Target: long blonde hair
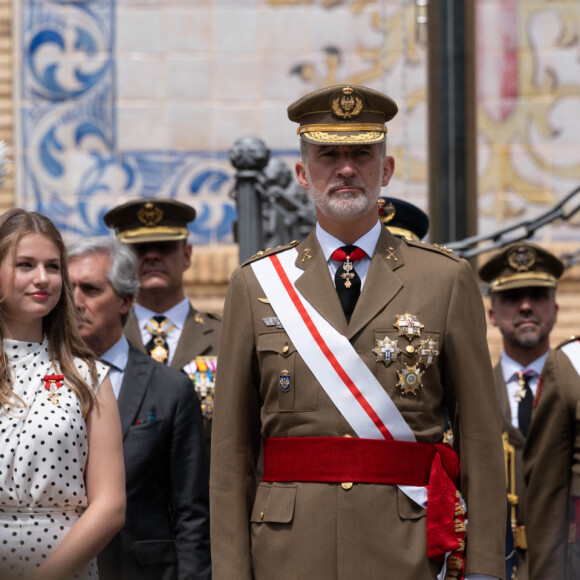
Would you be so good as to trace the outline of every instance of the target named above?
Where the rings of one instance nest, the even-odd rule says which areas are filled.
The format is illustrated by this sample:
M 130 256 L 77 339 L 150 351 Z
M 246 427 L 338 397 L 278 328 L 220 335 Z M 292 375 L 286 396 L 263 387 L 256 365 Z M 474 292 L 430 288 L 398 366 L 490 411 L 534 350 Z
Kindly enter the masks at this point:
M 38 213 L 18 208 L 7 211 L 0 218 L 0 263 L 11 255 L 13 265 L 15 260 L 17 247 L 22 238 L 30 234 L 40 234 L 51 240 L 59 250 L 61 266 L 62 286 L 60 298 L 53 310 L 43 318 L 43 332 L 48 338 L 49 355 L 52 361 L 57 362 L 70 387 L 80 400 L 83 417 L 87 414 L 93 403 L 94 393 L 91 387 L 79 373 L 73 359 L 77 357 L 89 364 L 91 383 L 96 385 L 97 375 L 94 355 L 85 344 L 78 331 L 71 283 L 68 274 L 68 262 L 66 250 L 62 237 L 50 219 Z M 18 399 L 19 407 L 25 404 L 13 393 L 13 380 L 4 348 L 3 340 L 0 340 L 0 406 L 5 408 L 14 404 L 14 396 Z M 3 320 L 5 312 L 4 297 L 0 297 L 0 338 L 4 339 L 5 331 Z

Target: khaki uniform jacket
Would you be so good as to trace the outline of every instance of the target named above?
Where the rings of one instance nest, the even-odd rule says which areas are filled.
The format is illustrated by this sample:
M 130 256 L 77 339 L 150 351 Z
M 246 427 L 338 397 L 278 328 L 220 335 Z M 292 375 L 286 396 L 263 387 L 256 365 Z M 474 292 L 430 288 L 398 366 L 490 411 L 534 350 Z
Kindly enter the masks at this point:
M 566 354 L 557 349 L 549 353 L 542 374 L 542 386 L 528 435 L 524 457 L 527 486 L 526 523 L 529 548 L 528 553 L 530 580 L 563 579 L 580 579 L 580 542 L 569 543 L 570 497 L 580 497 L 580 378 Z
M 214 416 L 210 486 L 210 508 L 213 580 L 338 580 L 396 578 L 418 580 L 435 578 L 442 564 L 427 560 L 425 512 L 393 485 L 356 484 L 347 490 L 338 483 L 258 483 L 255 478 L 262 437 L 354 436 L 353 430 L 336 408 L 295 349 L 284 329 L 266 325 L 264 318 L 276 316 L 248 263 L 234 271 L 226 300 L 222 330 Z M 486 324 L 481 298 L 469 263 L 430 247 L 401 240 L 382 230 L 363 289 L 349 325 L 346 321 L 327 266 L 314 232 L 298 247 L 297 266 L 305 271 L 296 282 L 297 290 L 340 332 L 345 335 L 395 403 L 420 442 L 441 442 L 449 409 L 462 463 L 462 489 L 469 511 L 466 571 L 504 578 L 505 491 L 500 428 L 495 393 L 489 386 L 493 379 L 486 337 Z M 429 367 L 416 394 L 401 395 L 396 371 L 418 361 L 405 348 L 409 342 L 395 329 L 396 314 L 414 313 L 424 326 L 421 336 L 438 339 L 440 352 L 438 363 Z M 371 350 L 386 336 L 398 340 L 402 353 L 388 368 Z M 279 388 L 282 371 L 291 376 L 291 387 L 286 393 Z M 416 336 L 411 343 L 417 349 L 421 341 Z
M 494 379 L 498 401 L 502 433 L 507 433 L 508 437 L 508 443 L 514 447 L 515 463 L 515 492 L 518 499 L 518 503 L 516 507 L 516 522 L 518 526 L 525 526 L 525 520 L 524 518 L 526 490 L 524 474 L 523 456 L 526 439 L 521 431 L 513 425 L 511 409 L 507 390 L 500 362 L 493 368 Z M 518 580 L 528 580 L 526 550 L 517 550 L 516 555 L 517 576 Z M 511 517 L 511 513 L 509 513 L 507 518 Z
M 197 356 L 212 355 L 217 355 L 221 318 L 217 315 L 206 313 L 200 313 L 191 306 L 175 351 L 170 367 L 182 372 L 183 367 Z M 124 333 L 128 341 L 139 350 L 146 354 L 137 320 L 133 312 L 131 312 L 125 326 Z M 207 454 L 210 458 L 212 421 L 203 416 L 203 428 Z

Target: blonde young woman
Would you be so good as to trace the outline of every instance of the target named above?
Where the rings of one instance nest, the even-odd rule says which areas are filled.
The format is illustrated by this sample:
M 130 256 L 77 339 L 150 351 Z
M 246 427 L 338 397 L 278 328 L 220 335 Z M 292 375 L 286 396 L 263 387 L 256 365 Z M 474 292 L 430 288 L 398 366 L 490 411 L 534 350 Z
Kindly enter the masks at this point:
M 25 578 L 29 580 L 64 580 L 70 578 L 99 578 L 94 558 L 123 525 L 125 504 L 124 479 L 120 423 L 115 399 L 106 369 L 87 349 L 77 331 L 64 245 L 60 234 L 49 219 L 37 213 L 15 208 L 0 217 L 0 415 L 0 578 Z

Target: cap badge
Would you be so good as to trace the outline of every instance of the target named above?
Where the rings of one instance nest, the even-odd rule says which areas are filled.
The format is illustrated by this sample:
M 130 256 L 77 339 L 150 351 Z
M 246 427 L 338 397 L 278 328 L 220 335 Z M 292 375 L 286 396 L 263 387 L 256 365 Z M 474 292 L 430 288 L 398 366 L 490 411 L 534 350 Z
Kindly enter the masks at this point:
M 349 87 L 344 87 L 339 95 L 331 97 L 331 106 L 333 112 L 337 117 L 347 119 L 358 116 L 362 110 L 363 106 L 362 99 L 354 94 L 353 88 Z
M 529 271 L 536 262 L 536 254 L 534 250 L 528 247 L 521 246 L 511 251 L 508 256 L 508 262 L 511 268 L 517 272 L 522 272 Z
M 399 380 L 396 384 L 396 386 L 400 387 L 403 395 L 410 393 L 416 396 L 416 391 L 418 387 L 423 387 L 422 380 L 422 376 L 425 372 L 420 370 L 416 364 L 412 366 L 406 364 L 404 369 L 401 371 L 397 371 Z
M 417 316 L 407 312 L 406 314 L 396 316 L 397 319 L 394 325 L 399 331 L 399 335 L 405 336 L 410 342 L 414 336 L 421 337 L 421 330 L 424 325 L 420 323 Z
M 427 367 L 436 362 L 437 358 L 439 355 L 439 347 L 438 342 L 430 338 L 421 341 L 418 353 L 419 355 L 419 362 Z
M 137 216 L 140 222 L 144 224 L 147 227 L 154 227 L 162 220 L 163 216 L 163 211 L 150 202 L 147 202 L 143 208 L 138 211 Z
M 398 340 L 390 340 L 386 335 L 384 339 L 376 339 L 376 347 L 371 351 L 377 356 L 376 361 L 383 361 L 387 367 L 396 359 L 401 350 L 398 347 Z

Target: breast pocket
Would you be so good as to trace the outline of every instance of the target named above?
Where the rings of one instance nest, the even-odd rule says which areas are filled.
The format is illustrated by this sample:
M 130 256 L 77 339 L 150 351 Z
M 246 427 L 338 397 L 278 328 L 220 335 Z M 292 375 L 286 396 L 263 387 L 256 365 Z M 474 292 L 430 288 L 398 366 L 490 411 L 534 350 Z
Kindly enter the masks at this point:
M 317 406 L 318 384 L 306 367 L 296 349 L 285 332 L 271 332 L 260 335 L 258 339 L 257 350 L 260 366 L 261 379 L 260 394 L 264 402 L 264 412 L 295 412 L 314 411 Z

